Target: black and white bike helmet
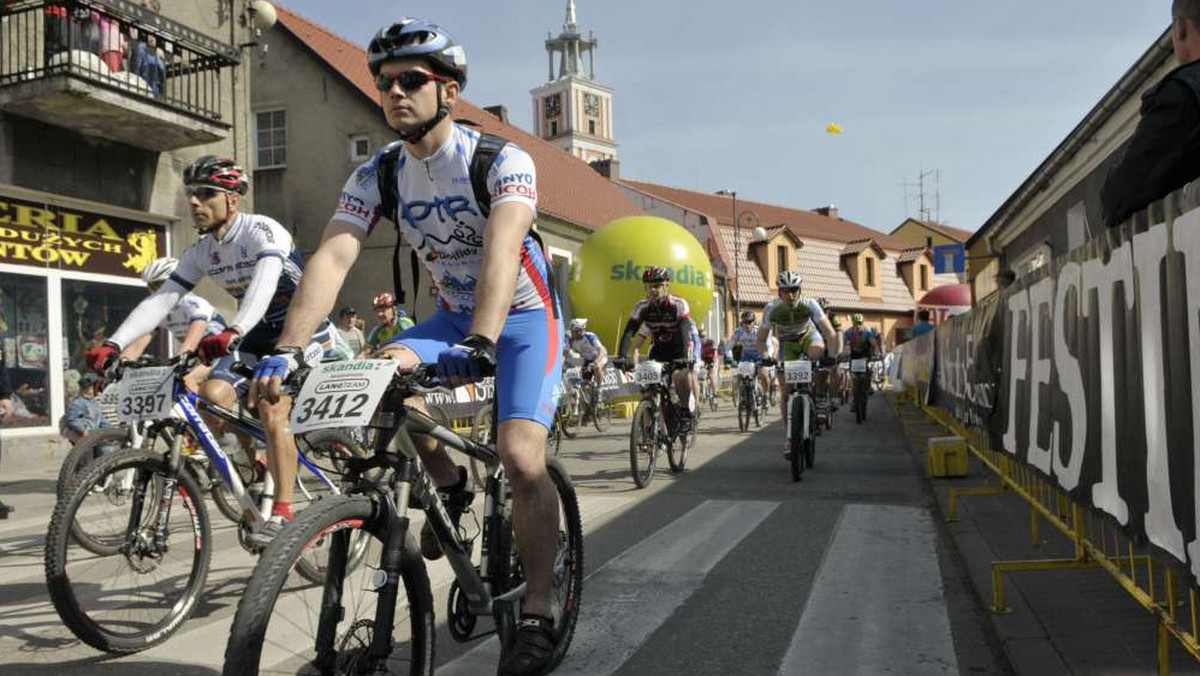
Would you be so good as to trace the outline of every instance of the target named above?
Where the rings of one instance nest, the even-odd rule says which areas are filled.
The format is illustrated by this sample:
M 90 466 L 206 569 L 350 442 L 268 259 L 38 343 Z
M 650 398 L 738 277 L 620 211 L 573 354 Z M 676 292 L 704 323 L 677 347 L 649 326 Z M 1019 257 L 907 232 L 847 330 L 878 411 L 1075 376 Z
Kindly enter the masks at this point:
M 151 262 L 141 271 L 141 279 L 148 285 L 165 283 L 170 277 L 178 266 L 179 262 L 178 259 L 171 257 L 162 257 Z
M 801 289 L 803 281 L 799 274 L 793 271 L 786 270 L 779 273 L 777 280 L 777 286 L 781 289 Z

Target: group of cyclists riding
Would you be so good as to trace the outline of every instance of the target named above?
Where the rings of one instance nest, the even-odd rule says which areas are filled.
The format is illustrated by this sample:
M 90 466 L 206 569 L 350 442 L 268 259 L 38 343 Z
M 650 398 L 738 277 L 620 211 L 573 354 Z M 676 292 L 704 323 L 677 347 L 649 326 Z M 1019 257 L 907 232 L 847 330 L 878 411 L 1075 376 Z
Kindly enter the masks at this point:
M 380 29 L 368 46 L 368 66 L 379 91 L 385 119 L 400 138 L 351 173 L 316 250 L 304 266 L 290 232 L 272 218 L 240 210 L 249 188 L 248 173 L 232 159 L 204 155 L 184 170 L 183 183 L 198 239 L 177 259 L 157 259 L 142 272 L 150 293 L 103 344 L 87 352 L 88 367 L 109 374 L 119 360 L 136 358 L 155 329 L 165 325 L 203 363 L 187 377 L 188 388 L 221 407 L 254 409 L 266 433 L 266 467 L 275 481 L 271 516 L 248 537 L 261 548 L 281 537 L 294 517 L 292 503 L 298 448 L 288 426 L 295 377 L 326 357 L 347 351 L 329 317 L 344 281 L 383 216 L 392 220 L 436 284 L 438 308 L 423 321 L 392 336 L 371 357 L 394 360 L 399 373 L 434 364 L 441 386 L 453 387 L 495 375 L 495 445 L 512 492 L 515 545 L 528 586 L 511 650 L 506 650 L 498 673 L 511 676 L 549 673 L 558 638 L 551 612 L 551 591 L 558 537 L 557 493 L 546 470 L 545 443 L 561 390 L 563 346 L 580 355 L 599 383 L 609 355 L 583 319 L 574 320 L 565 336 L 547 257 L 531 228 L 537 212 L 536 167 L 526 151 L 502 139 L 486 172 L 475 172 L 476 150 L 496 140 L 451 119 L 467 81 L 467 61 L 462 47 L 442 28 L 428 21 L 406 18 Z M 779 276 L 779 297 L 767 307 L 761 327 L 746 313 L 732 339 L 745 359 L 772 356 L 786 360 L 802 357 L 825 363 L 839 352 L 839 338 L 819 304 L 802 296 L 800 276 L 788 270 Z M 649 360 L 708 364 L 709 391 L 716 391 L 716 354 L 694 324 L 686 301 L 670 294 L 670 270 L 651 266 L 642 274 L 647 296 L 633 307 L 614 364 L 630 369 L 629 351 L 650 341 Z M 474 498 L 465 468 L 455 463 L 434 437 L 422 436 L 416 440 L 422 465 L 435 484 L 455 525 Z M 694 426 L 694 393 L 699 391 L 697 367 L 671 374 L 684 431 Z M 226 320 L 192 290 L 207 276 L 237 300 L 235 315 Z M 426 523 L 420 546 L 426 559 L 440 558 L 440 544 Z M 429 206 L 452 202 L 461 205 L 448 219 L 446 210 Z M 421 400 L 405 403 L 424 412 Z

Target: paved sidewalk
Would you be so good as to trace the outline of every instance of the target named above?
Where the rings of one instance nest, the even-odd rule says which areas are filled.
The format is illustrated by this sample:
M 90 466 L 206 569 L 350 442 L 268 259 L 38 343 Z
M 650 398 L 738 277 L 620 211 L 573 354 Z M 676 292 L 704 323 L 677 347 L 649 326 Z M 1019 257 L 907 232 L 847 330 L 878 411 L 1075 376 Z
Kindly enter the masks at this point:
M 1157 674 L 1155 619 L 1102 569 L 1012 572 L 1005 575 L 1005 595 L 1011 614 L 989 613 L 1001 645 L 1016 674 L 1029 676 L 1092 675 L 1151 676 Z M 997 560 L 1068 558 L 1074 555 L 1073 543 L 1045 520 L 1041 522 L 1038 547 L 1031 542 L 1030 507 L 1021 497 L 1011 492 L 995 496 L 970 496 L 958 498 L 958 521 L 946 525 L 984 607 L 992 606 L 991 563 Z M 950 488 L 981 485 L 987 479 L 995 480 L 990 471 L 972 456 L 969 476 L 957 479 L 926 479 L 937 498 L 938 515 L 944 519 Z M 1170 674 L 1200 674 L 1200 665 L 1172 638 Z M 920 426 L 913 440 L 915 458 L 924 466 L 926 459 L 924 439 L 950 434 L 939 425 Z M 925 416 L 908 404 L 900 412 L 901 417 L 910 421 Z

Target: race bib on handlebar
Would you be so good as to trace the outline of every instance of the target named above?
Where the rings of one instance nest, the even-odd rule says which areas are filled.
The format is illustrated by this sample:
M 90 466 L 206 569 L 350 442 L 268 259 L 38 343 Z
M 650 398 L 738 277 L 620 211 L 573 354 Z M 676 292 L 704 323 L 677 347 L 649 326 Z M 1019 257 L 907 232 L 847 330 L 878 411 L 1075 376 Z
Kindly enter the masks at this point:
M 738 363 L 738 375 L 742 377 L 753 377 L 755 373 L 756 365 L 754 362 L 747 361 L 743 361 Z
M 572 367 L 565 370 L 562 378 L 566 381 L 580 380 L 582 376 L 582 371 L 580 367 Z
M 171 417 L 171 410 L 173 406 L 174 370 L 171 366 L 126 369 L 117 388 L 116 416 L 119 421 L 136 422 L 144 420 L 157 420 Z
M 637 384 L 642 386 L 660 383 L 662 375 L 662 364 L 654 361 L 643 361 L 637 365 L 635 373 L 635 380 Z
M 370 421 L 396 371 L 396 362 L 392 360 L 353 360 L 321 363 L 312 369 L 295 400 L 289 420 L 289 431 L 296 434 L 313 430 L 340 427 L 363 427 Z
M 865 373 L 867 369 L 867 361 L 865 358 L 851 359 L 851 371 L 854 373 Z
M 810 383 L 812 379 L 812 363 L 807 360 L 797 360 L 793 361 L 785 361 L 784 368 L 785 381 L 790 384 L 803 384 Z

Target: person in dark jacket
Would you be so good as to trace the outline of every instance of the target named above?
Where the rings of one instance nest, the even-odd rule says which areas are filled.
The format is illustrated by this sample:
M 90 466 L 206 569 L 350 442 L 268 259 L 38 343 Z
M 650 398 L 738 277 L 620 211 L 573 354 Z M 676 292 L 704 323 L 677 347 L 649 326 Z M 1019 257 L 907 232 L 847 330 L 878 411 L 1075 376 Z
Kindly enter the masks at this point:
M 1179 67 L 1169 73 L 1156 85 L 1143 94 L 1140 121 L 1120 161 L 1110 170 L 1101 193 L 1104 224 L 1110 227 L 1119 225 L 1137 211 L 1200 177 L 1200 0 L 1174 0 L 1172 7 L 1172 44 Z
M 13 402 L 12 398 L 14 395 L 8 375 L 7 368 L 5 364 L 4 354 L 2 349 L 0 349 L 0 422 L 12 414 L 13 408 Z M 0 501 L 0 519 L 6 519 L 13 509 L 2 501 Z

